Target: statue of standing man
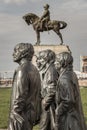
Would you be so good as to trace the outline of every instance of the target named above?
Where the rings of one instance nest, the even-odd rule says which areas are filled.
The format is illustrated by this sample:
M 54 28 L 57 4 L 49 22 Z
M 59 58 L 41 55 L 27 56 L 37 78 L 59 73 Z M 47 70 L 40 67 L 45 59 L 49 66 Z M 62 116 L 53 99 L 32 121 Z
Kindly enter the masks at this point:
M 12 89 L 11 104 L 10 112 L 9 123 L 8 130 L 32 130 L 33 126 L 34 123 L 39 119 L 40 113 L 40 91 L 41 87 L 40 80 L 40 76 L 38 71 L 34 65 L 31 62 L 34 53 L 34 49 L 32 45 L 28 43 L 20 43 L 15 46 L 13 54 L 13 59 L 15 63 L 16 61 L 19 65 L 14 74 L 13 81 Z
M 41 94 L 42 102 L 41 100 L 42 105 L 40 123 L 40 130 L 54 130 L 55 128 L 55 110 L 56 106 L 55 102 L 56 86 L 57 86 L 58 74 L 57 72 L 54 64 L 55 60 L 55 53 L 51 50 L 47 49 L 49 50 L 46 50 L 40 51 L 37 57 L 37 65 L 39 69 L 41 80 Z
M 59 54 L 58 53 L 55 64 L 57 68 L 59 73 L 59 77 L 57 86 L 56 97 L 56 104 L 55 127 L 56 130 L 87 130 L 85 122 L 83 113 L 81 100 L 79 87 L 78 82 L 77 76 L 76 75 L 74 71 L 73 70 L 73 58 L 71 54 L 67 52 L 63 52 Z

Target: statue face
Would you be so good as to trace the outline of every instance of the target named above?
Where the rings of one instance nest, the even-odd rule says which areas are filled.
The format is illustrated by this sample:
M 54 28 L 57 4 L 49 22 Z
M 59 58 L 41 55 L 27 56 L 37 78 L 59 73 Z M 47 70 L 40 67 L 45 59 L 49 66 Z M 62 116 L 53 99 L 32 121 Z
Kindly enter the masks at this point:
M 56 57 L 55 64 L 56 69 L 59 71 L 61 68 L 60 58 L 58 54 Z
M 46 67 L 47 64 L 51 65 L 49 64 L 54 63 L 55 59 L 55 53 L 52 51 L 48 49 L 49 50 L 44 50 L 38 53 L 36 62 L 39 69 L 47 68 Z
M 14 62 L 16 62 L 20 61 L 21 57 L 21 52 L 19 50 L 19 46 L 17 46 L 14 48 L 13 57 Z
M 38 57 L 36 60 L 37 67 L 40 69 L 41 65 L 40 60 Z
M 45 67 L 46 63 L 47 63 L 45 59 L 39 56 L 38 58 L 37 56 L 36 64 L 37 62 L 37 66 L 39 69 L 43 69 L 41 68 Z

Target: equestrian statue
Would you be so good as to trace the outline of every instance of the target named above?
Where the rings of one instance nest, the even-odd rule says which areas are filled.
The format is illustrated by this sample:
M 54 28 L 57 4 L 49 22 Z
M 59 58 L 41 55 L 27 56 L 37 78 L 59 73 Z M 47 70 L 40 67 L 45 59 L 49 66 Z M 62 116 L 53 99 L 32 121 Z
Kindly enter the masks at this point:
M 36 31 L 37 39 L 36 45 L 40 45 L 40 32 L 46 31 L 50 32 L 48 31 L 53 30 L 59 37 L 61 41 L 60 45 L 64 44 L 63 43 L 62 33 L 61 35 L 60 30 L 60 29 L 64 29 L 67 25 L 67 23 L 63 21 L 50 20 L 50 15 L 49 6 L 47 3 L 44 7 L 44 12 L 42 16 L 41 17 L 41 18 L 36 15 L 37 14 L 29 13 L 23 16 L 23 18 L 28 25 L 32 24 L 35 31 Z

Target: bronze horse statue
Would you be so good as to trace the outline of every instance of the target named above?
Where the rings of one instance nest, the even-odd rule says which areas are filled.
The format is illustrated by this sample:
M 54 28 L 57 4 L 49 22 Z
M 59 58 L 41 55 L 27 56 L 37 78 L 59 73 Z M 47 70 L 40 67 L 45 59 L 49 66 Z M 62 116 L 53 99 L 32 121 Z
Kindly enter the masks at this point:
M 41 28 L 40 24 L 41 26 L 41 24 L 39 20 L 40 18 L 36 15 L 32 13 L 29 13 L 25 15 L 24 14 L 23 18 L 28 25 L 32 24 L 35 31 L 36 31 L 37 39 L 36 45 L 40 45 L 40 32 L 52 30 L 58 35 L 61 41 L 60 45 L 61 44 L 62 45 L 63 44 L 63 40 L 62 35 L 60 32 L 60 29 L 64 29 L 67 25 L 67 23 L 63 21 L 55 21 L 57 20 L 48 21 L 48 23 L 45 23 L 43 28 Z

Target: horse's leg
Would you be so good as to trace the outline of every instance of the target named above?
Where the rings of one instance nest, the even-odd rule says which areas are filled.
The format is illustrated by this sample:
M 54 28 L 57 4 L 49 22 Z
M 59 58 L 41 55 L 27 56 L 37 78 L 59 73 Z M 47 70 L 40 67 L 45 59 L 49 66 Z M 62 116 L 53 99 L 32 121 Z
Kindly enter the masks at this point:
M 61 42 L 60 45 L 63 45 L 63 40 L 62 35 L 59 31 L 58 34 L 60 38 Z
M 60 45 L 63 45 L 63 40 L 62 35 L 59 30 L 55 29 L 54 30 L 54 31 L 59 37 L 61 41 Z
M 40 32 L 38 31 L 36 31 L 37 39 L 36 45 L 40 45 Z

